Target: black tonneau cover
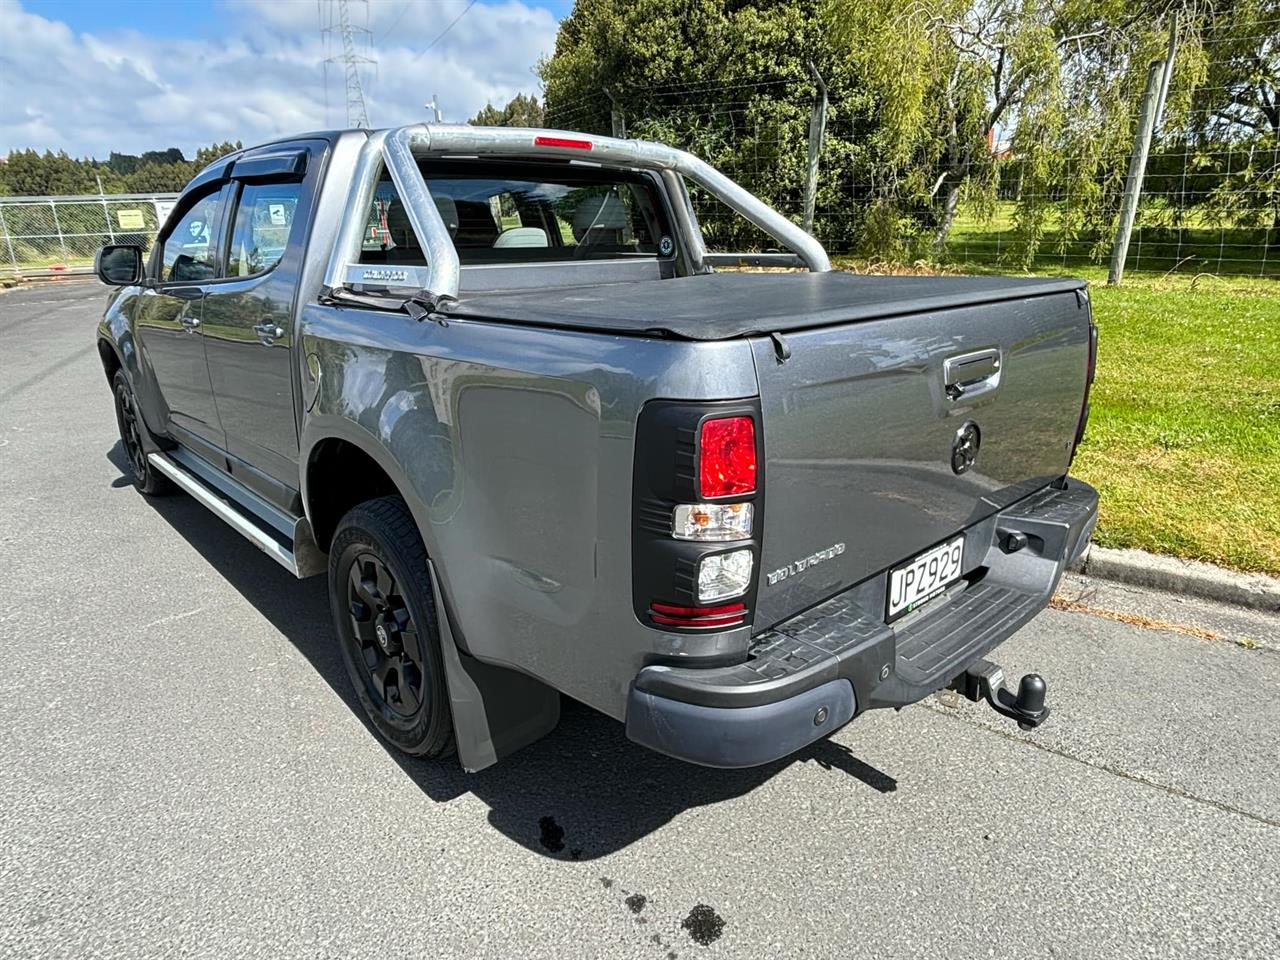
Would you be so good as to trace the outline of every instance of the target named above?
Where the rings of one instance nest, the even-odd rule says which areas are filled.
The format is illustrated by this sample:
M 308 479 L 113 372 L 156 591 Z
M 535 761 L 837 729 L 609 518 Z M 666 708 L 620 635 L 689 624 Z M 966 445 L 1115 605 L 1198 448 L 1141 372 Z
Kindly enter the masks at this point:
M 449 315 L 524 324 L 591 329 L 623 333 L 646 333 L 695 340 L 715 340 L 1031 297 L 1083 288 L 1084 281 L 1073 279 L 1012 278 L 996 276 L 866 276 L 836 271 L 825 273 L 750 273 L 730 272 L 671 279 L 466 294 L 446 309 Z

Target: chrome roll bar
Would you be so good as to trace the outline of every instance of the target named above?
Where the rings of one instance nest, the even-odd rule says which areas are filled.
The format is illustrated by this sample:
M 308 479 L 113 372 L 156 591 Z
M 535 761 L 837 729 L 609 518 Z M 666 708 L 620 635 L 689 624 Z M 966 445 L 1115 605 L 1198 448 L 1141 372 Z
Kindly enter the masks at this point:
M 427 156 L 485 156 L 498 155 L 545 156 L 656 171 L 660 174 L 675 206 L 676 220 L 695 271 L 701 271 L 709 258 L 684 180 L 697 184 L 794 253 L 811 272 L 823 272 L 832 269 L 824 248 L 811 235 L 710 165 L 687 152 L 657 143 L 538 128 L 477 127 L 453 124 L 420 124 L 372 133 L 363 146 L 351 186 L 346 214 L 326 275 L 326 285 L 334 289 L 346 283 L 368 283 L 419 288 L 438 299 L 457 299 L 461 273 L 458 255 L 416 161 Z M 382 166 L 388 170 L 427 260 L 427 267 L 400 266 L 385 268 L 358 264 L 369 212 Z

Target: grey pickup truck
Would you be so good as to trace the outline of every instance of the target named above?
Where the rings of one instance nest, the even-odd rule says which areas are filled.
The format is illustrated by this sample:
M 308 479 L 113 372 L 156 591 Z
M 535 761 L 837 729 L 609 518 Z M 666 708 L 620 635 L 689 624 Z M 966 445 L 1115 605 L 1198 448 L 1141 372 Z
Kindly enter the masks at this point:
M 1045 681 L 1029 673 L 1011 690 L 987 654 L 1040 611 L 1094 530 L 1097 492 L 1067 474 L 1086 425 L 1097 343 L 1086 286 L 1070 279 L 861 276 L 834 271 L 816 240 L 698 158 L 659 144 L 548 130 L 422 124 L 393 130 L 317 132 L 240 151 L 208 166 L 185 189 L 147 258 L 137 246 L 102 247 L 95 270 L 115 290 L 96 335 L 133 483 L 146 495 L 185 490 L 298 578 L 327 573 L 335 638 L 369 723 L 397 749 L 429 757 L 456 751 L 464 768 L 477 771 L 553 729 L 565 694 L 623 722 L 633 742 L 708 766 L 752 766 L 783 758 L 873 708 L 901 707 L 950 686 L 1030 729 L 1047 717 Z M 709 253 L 690 193 L 757 226 L 778 254 Z M 745 263 L 805 270 L 716 271 Z

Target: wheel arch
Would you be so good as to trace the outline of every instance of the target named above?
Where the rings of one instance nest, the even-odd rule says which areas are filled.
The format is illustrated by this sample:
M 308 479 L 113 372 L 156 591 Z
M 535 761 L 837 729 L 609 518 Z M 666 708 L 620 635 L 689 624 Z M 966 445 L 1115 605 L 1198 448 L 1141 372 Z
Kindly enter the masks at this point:
M 387 453 L 376 445 L 362 442 L 344 431 L 327 433 L 317 438 L 308 448 L 301 478 L 304 509 L 317 544 L 321 550 L 327 551 L 341 517 L 356 504 L 381 496 L 396 495 L 404 499 L 412 514 L 416 513 L 408 488 Z
M 117 371 L 123 369 L 124 365 L 122 360 L 114 343 L 107 338 L 99 336 L 97 340 L 97 347 L 100 360 L 108 383 L 112 382 Z

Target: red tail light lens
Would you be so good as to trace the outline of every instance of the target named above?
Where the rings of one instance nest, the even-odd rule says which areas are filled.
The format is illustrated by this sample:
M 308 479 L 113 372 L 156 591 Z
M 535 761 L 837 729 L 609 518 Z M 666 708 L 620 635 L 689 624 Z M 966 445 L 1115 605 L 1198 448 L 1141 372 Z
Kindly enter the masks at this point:
M 757 466 L 754 421 L 747 415 L 705 420 L 701 426 L 698 446 L 700 496 L 710 498 L 747 494 L 755 492 Z
M 745 621 L 745 604 L 739 603 L 715 606 L 686 607 L 657 602 L 653 602 L 650 607 L 650 617 L 655 623 L 672 626 L 699 628 L 721 628 L 740 625 Z
M 593 147 L 592 141 L 576 139 L 547 136 L 534 136 L 534 146 L 566 148 L 586 150 L 590 151 Z

